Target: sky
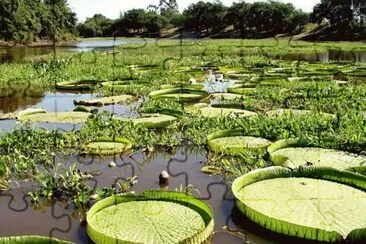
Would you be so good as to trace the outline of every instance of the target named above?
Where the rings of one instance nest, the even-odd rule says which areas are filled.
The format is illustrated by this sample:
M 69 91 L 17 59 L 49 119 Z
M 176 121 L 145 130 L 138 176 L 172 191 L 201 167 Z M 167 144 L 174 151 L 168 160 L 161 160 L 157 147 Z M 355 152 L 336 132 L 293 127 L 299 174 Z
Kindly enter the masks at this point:
M 142 8 L 146 9 L 149 4 L 158 5 L 159 0 L 98 0 L 68 0 L 69 4 L 73 11 L 77 13 L 79 21 L 84 21 L 88 17 L 90 17 L 98 13 L 102 14 L 112 19 L 116 19 L 120 16 L 120 12 L 124 12 L 130 9 L 135 8 Z M 282 2 L 287 3 L 292 3 L 296 7 L 301 9 L 307 12 L 311 12 L 314 5 L 320 2 L 320 0 L 281 0 Z M 177 0 L 179 7 L 181 11 L 185 8 L 192 3 L 198 2 L 198 0 Z M 238 2 L 239 0 L 235 1 L 231 0 L 222 0 L 223 4 L 230 6 L 234 2 Z M 245 2 L 254 2 L 259 0 L 245 0 Z

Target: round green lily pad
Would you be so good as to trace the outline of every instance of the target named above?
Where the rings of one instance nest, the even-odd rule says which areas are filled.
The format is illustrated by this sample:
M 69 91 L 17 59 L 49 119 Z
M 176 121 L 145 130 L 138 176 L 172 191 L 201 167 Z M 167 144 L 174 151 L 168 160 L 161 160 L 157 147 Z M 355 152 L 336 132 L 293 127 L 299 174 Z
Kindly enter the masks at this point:
M 41 122 L 54 123 L 68 123 L 75 124 L 82 123 L 86 122 L 89 117 L 92 113 L 82 112 L 48 112 L 46 113 L 37 113 L 23 116 L 19 116 L 18 119 L 21 121 Z
M 5 244 L 71 244 L 72 242 L 65 241 L 54 238 L 39 236 L 32 235 L 29 235 L 25 236 L 16 236 L 4 237 L 0 237 L 0 243 Z
M 127 88 L 131 86 L 142 86 L 150 84 L 148 82 L 144 82 L 137 80 L 122 80 L 120 81 L 113 81 L 103 82 L 101 85 L 106 88 L 117 88 L 115 89 L 122 88 Z
M 297 170 L 292 170 L 282 167 L 271 167 L 263 169 L 256 170 L 236 179 L 233 183 L 232 190 L 237 200 L 236 203 L 238 207 L 249 219 L 267 229 L 280 233 L 305 239 L 327 242 L 338 242 L 348 240 L 358 240 L 366 237 L 366 177 L 348 172 L 327 168 L 308 167 Z
M 132 121 L 134 125 L 138 125 L 149 129 L 155 129 L 164 128 L 172 124 L 178 120 L 178 118 L 170 115 L 162 114 L 150 114 L 143 117 L 133 119 L 121 118 L 116 118 L 122 121 Z
M 233 130 L 224 130 L 213 133 L 207 136 L 207 143 L 209 147 L 213 152 L 224 153 L 232 155 L 236 155 L 241 154 L 247 150 L 264 151 L 272 142 L 264 138 L 249 136 L 244 134 L 243 130 L 239 129 Z
M 244 117 L 255 116 L 258 114 L 257 113 L 250 111 L 240 109 L 226 108 L 225 108 L 205 107 L 200 109 L 201 115 L 203 117 L 226 117 L 232 115 L 239 115 L 239 117 Z
M 174 88 L 189 89 L 195 89 L 200 90 L 204 88 L 204 85 L 200 84 L 165 84 L 160 86 L 160 89 L 170 89 Z
M 87 100 L 82 100 L 78 101 L 74 100 L 74 104 L 76 105 L 93 106 L 102 106 L 118 104 L 128 103 L 134 100 L 135 99 L 133 96 L 129 95 L 117 95 L 119 96 L 114 96 L 98 98 Z
M 139 195 L 128 194 L 113 196 L 98 202 L 90 210 L 87 215 L 87 232 L 90 238 L 96 243 L 197 243 L 201 243 L 207 239 L 211 234 L 214 226 L 212 209 L 204 202 L 191 196 L 178 192 L 156 191 L 146 191 Z
M 225 100 L 231 100 L 242 99 L 243 97 L 243 95 L 231 93 L 213 93 L 215 94 L 211 94 L 211 97 L 216 99 Z
M 250 95 L 255 93 L 256 92 L 256 88 L 250 87 L 246 87 L 246 85 L 241 85 L 243 86 L 237 86 L 229 88 L 228 87 L 228 92 L 237 94 L 246 95 Z
M 183 88 L 168 88 L 170 89 L 165 89 L 151 92 L 149 95 L 151 98 L 156 99 L 162 98 L 175 99 L 184 102 L 191 102 L 198 101 L 205 98 L 209 95 L 207 91 L 195 89 Z
M 287 140 L 283 140 L 273 143 L 268 149 L 270 156 L 271 161 L 276 165 L 287 166 L 285 167 L 296 168 L 300 166 L 309 165 L 332 167 L 341 170 L 345 170 L 355 168 L 366 167 L 366 156 L 365 156 L 343 151 L 315 147 L 311 147 L 311 144 L 305 141 L 302 141 L 298 139 L 291 139 Z
M 249 110 L 246 110 L 242 105 L 238 104 L 217 104 L 209 106 L 208 105 L 204 106 L 198 103 L 197 108 L 199 108 L 199 115 L 203 117 L 226 117 L 234 115 L 236 115 L 239 117 L 246 117 L 259 115 L 257 113 Z
M 12 113 L 0 114 L 0 120 L 9 120 L 16 119 L 22 116 L 24 116 L 41 113 L 46 113 L 46 111 L 44 109 L 40 108 L 30 108 L 21 111 Z
M 56 84 L 56 89 L 63 90 L 83 90 L 88 91 L 93 89 L 97 84 L 102 83 L 102 81 L 96 80 L 81 80 L 79 81 L 75 81 L 61 82 Z
M 85 149 L 84 149 L 86 154 L 97 155 L 112 155 L 122 153 L 132 148 L 132 144 L 130 140 L 123 138 L 100 138 L 86 144 Z

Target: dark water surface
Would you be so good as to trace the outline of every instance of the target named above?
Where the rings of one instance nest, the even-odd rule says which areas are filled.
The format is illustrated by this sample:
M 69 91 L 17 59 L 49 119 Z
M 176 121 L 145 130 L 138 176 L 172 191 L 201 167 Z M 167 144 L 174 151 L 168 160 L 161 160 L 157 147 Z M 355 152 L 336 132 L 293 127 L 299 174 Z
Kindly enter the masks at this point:
M 205 149 L 184 147 L 177 150 L 173 156 L 161 151 L 149 156 L 139 151 L 132 156 L 119 156 L 101 159 L 95 158 L 80 158 L 73 156 L 66 158 L 59 158 L 58 162 L 68 165 L 76 164 L 79 169 L 90 172 L 101 171 L 101 175 L 95 177 L 90 183 L 94 187 L 102 188 L 110 185 L 118 179 L 125 179 L 132 176 L 138 176 L 138 182 L 134 189 L 138 193 L 148 189 L 160 189 L 158 177 L 162 170 L 166 170 L 170 175 L 169 190 L 175 190 L 190 184 L 196 185 L 198 192 L 193 192 L 194 195 L 208 202 L 213 207 L 216 232 L 213 236 L 212 243 L 243 243 L 247 241 L 251 243 L 298 243 L 303 241 L 296 239 L 288 239 L 269 232 L 247 221 L 235 207 L 234 199 L 229 186 L 221 177 L 206 175 L 199 170 L 206 163 L 207 157 Z M 80 221 L 81 214 L 74 210 L 72 206 L 63 203 L 47 204 L 36 210 L 29 202 L 30 198 L 25 195 L 30 186 L 19 189 L 0 193 L 0 213 L 2 220 L 0 224 L 0 236 L 35 234 L 56 237 L 79 243 L 89 243 L 85 228 L 85 224 Z M 229 226 L 231 230 L 235 230 L 234 234 L 222 231 L 224 226 Z M 118 167 L 112 168 L 107 167 L 110 161 L 115 161 Z
M 314 50 L 313 52 L 303 53 L 289 53 L 278 57 L 279 59 L 297 61 L 297 60 L 313 62 L 327 63 L 332 61 L 333 62 L 340 62 L 345 61 L 365 63 L 366 61 L 366 51 L 337 51 L 331 50 L 324 52 L 318 52 Z
M 114 41 L 113 39 L 105 40 L 106 39 L 100 40 L 85 40 L 78 42 L 70 44 L 69 46 L 57 47 L 57 51 L 81 52 L 85 51 L 100 50 L 108 51 L 113 49 L 113 46 L 123 45 L 128 44 L 141 43 L 143 44 L 148 42 L 142 39 L 118 39 Z M 43 47 L 20 47 L 4 48 L 0 48 L 0 63 L 9 62 L 18 62 L 22 61 L 25 57 L 32 56 L 42 55 L 47 54 L 53 52 L 53 46 L 45 46 Z
M 322 62 L 324 63 L 332 61 L 339 61 L 366 62 L 366 51 L 361 51 L 357 50 L 353 51 L 346 51 L 330 49 L 330 50 L 323 52 L 319 52 L 314 49 L 314 51 L 305 53 L 289 53 L 276 58 L 278 58 L 285 60 L 298 60 L 316 62 Z M 77 52 L 99 50 L 109 51 L 113 49 L 113 46 L 138 43 L 144 45 L 145 43 L 152 42 L 151 40 L 137 39 L 118 39 L 114 41 L 113 39 L 106 39 L 96 40 L 90 39 L 92 40 L 83 40 L 79 42 L 73 43 L 68 46 L 58 47 L 56 51 L 64 51 Z M 22 47 L 4 48 L 0 48 L 0 63 L 9 62 L 20 62 L 26 57 L 47 54 L 53 52 L 53 47 L 46 46 L 44 47 Z M 198 41 L 191 39 L 185 39 L 185 41 Z
M 90 181 L 91 186 L 99 188 L 109 186 L 118 179 L 124 179 L 134 176 L 138 176 L 138 182 L 134 189 L 137 193 L 149 189 L 160 189 L 158 178 L 159 174 L 165 169 L 170 175 L 169 190 L 176 190 L 191 184 L 197 187 L 198 192 L 192 192 L 198 197 L 209 202 L 214 211 L 216 232 L 213 237 L 212 243 L 242 243 L 246 241 L 253 243 L 273 243 L 280 242 L 285 237 L 274 235 L 252 224 L 247 224 L 244 217 L 235 207 L 234 199 L 228 183 L 225 183 L 221 177 L 206 175 L 199 170 L 207 163 L 207 151 L 202 148 L 190 148 L 182 147 L 172 154 L 160 151 L 147 157 L 142 151 L 137 151 L 131 156 L 116 156 L 108 158 L 84 158 L 73 156 L 56 159 L 59 164 L 69 166 L 75 163 L 80 170 L 91 172 L 99 172 L 95 178 Z M 79 243 L 89 243 L 85 229 L 85 225 L 80 220 L 84 213 L 76 211 L 73 207 L 64 203 L 45 203 L 40 207 L 36 208 L 30 204 L 30 198 L 26 195 L 34 187 L 32 182 L 19 182 L 19 186 L 14 182 L 15 190 L 0 192 L 0 236 L 19 235 L 40 235 L 51 236 Z M 87 99 L 94 98 L 97 94 L 51 93 L 45 93 L 29 94 L 25 92 L 14 93 L 8 90 L 2 90 L 2 96 L 0 104 L 0 113 L 16 112 L 28 108 L 43 108 L 50 112 L 72 111 L 74 107 L 73 100 Z M 138 116 L 135 108 L 137 103 L 127 106 L 120 105 L 106 106 L 98 109 L 112 112 L 125 117 L 134 117 Z M 77 129 L 82 125 L 42 123 L 38 124 L 49 129 Z M 18 122 L 14 120 L 0 121 L 0 131 L 7 131 L 14 127 Z M 224 225 L 236 230 L 241 230 L 234 235 L 223 231 Z M 117 167 L 109 169 L 108 164 L 112 161 L 116 162 Z M 215 90 L 223 87 L 210 87 Z
M 96 98 L 98 94 L 83 94 L 63 92 L 29 94 L 18 92 L 14 94 L 4 89 L 0 91 L 0 114 L 5 113 L 18 112 L 30 108 L 42 108 L 49 112 L 58 112 L 73 111 L 76 107 L 73 102 L 75 100 L 84 100 Z M 99 112 L 106 111 L 125 118 L 135 118 L 139 115 L 136 111 L 136 107 L 139 102 L 138 101 L 129 105 L 119 105 L 121 104 L 99 107 L 89 107 L 92 109 L 97 108 Z M 58 129 L 67 130 L 79 128 L 82 125 L 66 124 L 37 123 L 42 127 L 49 129 Z M 0 120 L 0 131 L 9 131 L 17 124 L 18 124 L 16 120 Z

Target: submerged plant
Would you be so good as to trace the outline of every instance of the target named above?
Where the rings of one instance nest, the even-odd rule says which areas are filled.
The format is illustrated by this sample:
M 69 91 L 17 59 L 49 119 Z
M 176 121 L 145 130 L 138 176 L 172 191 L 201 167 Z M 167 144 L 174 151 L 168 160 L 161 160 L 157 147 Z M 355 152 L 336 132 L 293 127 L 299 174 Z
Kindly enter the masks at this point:
M 39 201 L 43 199 L 56 200 L 64 200 L 68 201 L 70 199 L 71 203 L 77 208 L 85 206 L 91 200 L 90 197 L 94 191 L 86 182 L 92 178 L 90 174 L 83 172 L 76 168 L 76 165 L 71 166 L 66 170 L 62 164 L 58 164 L 53 171 L 49 170 L 45 170 L 40 174 L 34 177 L 38 184 L 35 191 L 29 193 L 33 203 L 39 203 Z

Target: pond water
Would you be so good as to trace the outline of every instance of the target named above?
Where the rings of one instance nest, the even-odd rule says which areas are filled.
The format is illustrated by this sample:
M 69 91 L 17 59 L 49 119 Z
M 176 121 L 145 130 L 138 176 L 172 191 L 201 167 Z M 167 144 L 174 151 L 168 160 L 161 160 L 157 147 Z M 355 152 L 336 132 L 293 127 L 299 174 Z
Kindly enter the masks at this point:
M 332 61 L 349 61 L 366 63 L 366 51 L 346 51 L 330 49 L 330 50 L 323 52 L 316 52 L 318 51 L 303 53 L 289 53 L 285 55 L 279 56 L 277 58 L 285 60 L 297 60 L 315 62 L 322 62 L 324 63 Z M 97 50 L 111 51 L 114 46 L 129 44 L 144 44 L 149 42 L 153 42 L 153 40 L 146 40 L 141 38 L 139 39 L 119 39 L 115 40 L 111 39 L 100 39 L 83 40 L 79 42 L 72 43 L 67 46 L 57 48 L 58 51 L 64 51 L 77 52 Z M 44 55 L 53 52 L 53 48 L 49 46 L 43 47 L 24 47 L 4 48 L 0 48 L 0 63 L 9 62 L 21 62 L 26 56 Z M 198 41 L 191 39 L 185 39 L 185 41 Z
M 314 52 L 302 53 L 289 53 L 282 56 L 276 57 L 283 60 L 291 60 L 295 61 L 299 60 L 301 61 L 318 62 L 322 63 L 335 62 L 340 62 L 345 61 L 365 63 L 366 61 L 366 51 L 345 51 L 331 50 L 323 52 L 318 52 L 314 50 Z
M 61 47 L 57 47 L 57 51 L 64 51 L 77 52 L 97 50 L 103 50 L 108 51 L 112 50 L 114 46 L 139 43 L 143 44 L 148 42 L 142 39 L 119 39 L 115 40 L 111 39 L 105 39 L 101 40 L 95 39 L 97 40 L 84 40 L 79 42 L 71 43 L 70 45 Z M 19 62 L 23 60 L 23 58 L 30 56 L 42 55 L 47 54 L 53 52 L 53 47 L 49 46 L 45 46 L 43 47 L 20 47 L 4 48 L 0 48 L 0 63 L 9 62 Z
M 160 151 L 147 155 L 140 150 L 129 156 L 120 155 L 103 158 L 86 158 L 73 155 L 66 157 L 58 157 L 56 161 L 67 167 L 75 163 L 81 171 L 99 172 L 90 182 L 91 186 L 101 188 L 109 186 L 118 179 L 124 179 L 134 176 L 138 176 L 138 182 L 134 189 L 137 193 L 149 189 L 160 189 L 158 176 L 165 169 L 170 176 L 168 189 L 173 190 L 188 186 L 190 184 L 195 185 L 198 191 L 193 193 L 198 197 L 208 202 L 212 207 L 214 211 L 216 231 L 210 243 L 259 243 L 305 242 L 301 240 L 288 238 L 269 232 L 249 221 L 235 208 L 235 202 L 228 183 L 221 177 L 204 174 L 200 170 L 208 161 L 207 151 L 203 148 L 194 147 L 190 148 L 183 146 L 172 153 Z M 13 190 L 0 192 L 0 214 L 3 218 L 0 222 L 0 236 L 35 234 L 56 237 L 79 243 L 90 243 L 85 230 L 85 223 L 80 221 L 80 216 L 86 213 L 76 211 L 72 206 L 61 202 L 51 203 L 43 203 L 41 207 L 36 208 L 30 203 L 30 199 L 27 193 L 34 187 L 31 183 L 23 182 Z M 13 93 L 8 90 L 1 90 L 2 94 L 8 94 L 1 99 L 0 106 L 0 113 L 16 112 L 28 108 L 42 107 L 48 111 L 70 111 L 74 109 L 74 100 L 95 98 L 96 94 L 82 94 L 54 92 L 31 94 L 24 92 Z M 128 106 L 120 105 L 106 106 L 98 109 L 112 112 L 125 117 L 137 117 L 136 108 L 140 101 Z M 40 123 L 39 126 L 51 129 L 67 130 L 80 128 L 81 125 Z M 14 120 L 0 121 L 0 131 L 8 131 L 18 123 Z M 205 89 L 220 90 L 226 89 L 227 84 L 212 84 Z M 231 233 L 223 231 L 224 225 L 235 231 Z M 107 167 L 112 160 L 118 166 L 114 168 Z
M 215 219 L 215 233 L 210 243 L 246 243 L 309 243 L 297 239 L 287 238 L 267 231 L 246 220 L 235 206 L 234 198 L 228 186 L 221 177 L 206 175 L 199 170 L 207 161 L 206 149 L 198 148 L 181 147 L 172 155 L 161 151 L 148 156 L 139 150 L 131 156 L 117 156 L 109 158 L 82 158 L 75 156 L 64 158 L 58 158 L 57 161 L 63 164 L 69 165 L 76 163 L 80 170 L 91 172 L 103 172 L 90 181 L 91 186 L 101 188 L 110 185 L 119 179 L 124 179 L 137 175 L 139 180 L 134 189 L 138 193 L 148 189 L 160 189 L 158 177 L 162 170 L 166 170 L 170 176 L 168 190 L 174 190 L 192 184 L 197 187 L 198 192 L 193 192 L 194 195 L 208 202 L 213 208 Z M 30 198 L 24 194 L 33 187 L 29 185 L 19 189 L 0 193 L 0 214 L 3 218 L 0 222 L 0 236 L 7 235 L 37 234 L 56 237 L 79 243 L 90 243 L 85 230 L 85 224 L 80 221 L 80 216 L 84 213 L 75 211 L 72 206 L 61 203 L 46 203 L 39 208 L 34 208 L 29 202 Z M 229 233 L 222 231 L 225 225 L 236 232 Z M 107 167 L 110 161 L 115 161 L 118 167 L 112 168 Z

